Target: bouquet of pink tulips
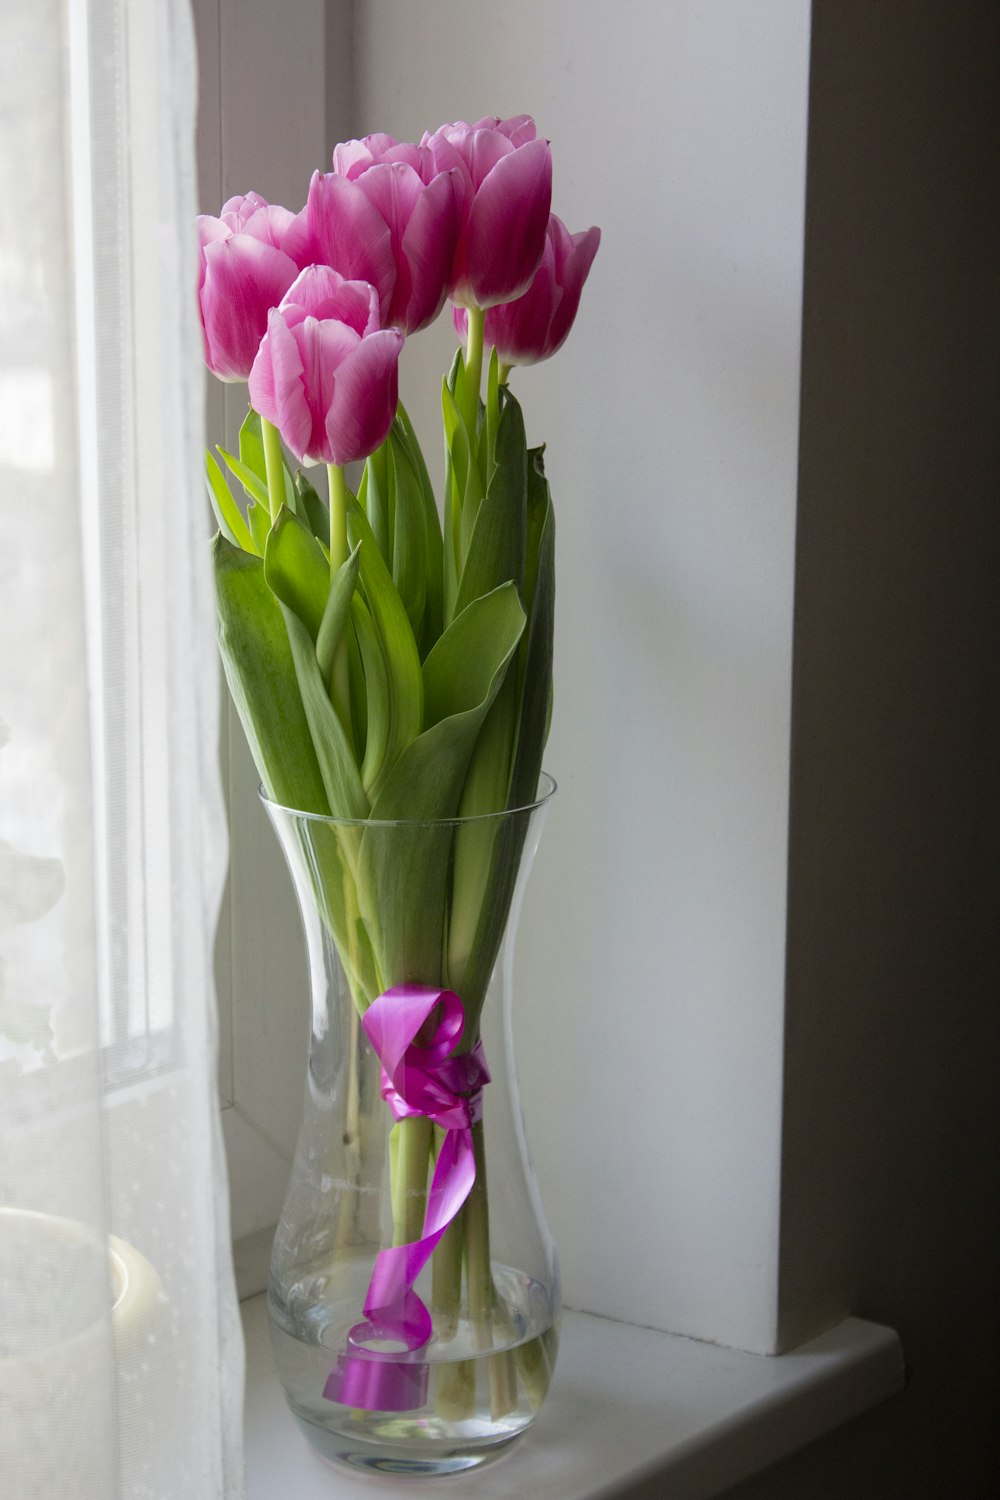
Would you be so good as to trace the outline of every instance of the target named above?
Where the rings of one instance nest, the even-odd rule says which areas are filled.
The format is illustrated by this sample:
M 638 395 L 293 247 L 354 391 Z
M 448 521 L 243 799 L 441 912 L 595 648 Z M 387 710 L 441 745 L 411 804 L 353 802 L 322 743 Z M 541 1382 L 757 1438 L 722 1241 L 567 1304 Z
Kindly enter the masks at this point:
M 364 822 L 457 819 L 526 806 L 534 801 L 551 708 L 555 520 L 539 447 L 528 448 L 522 412 L 509 386 L 513 368 L 550 357 L 567 338 L 601 235 L 596 227 L 572 236 L 551 212 L 552 153 L 528 116 L 446 125 L 411 145 L 380 134 L 336 146 L 331 173 L 315 173 L 301 213 L 269 204 L 254 193 L 229 200 L 219 218 L 202 217 L 199 297 L 207 365 L 222 380 L 247 381 L 250 402 L 236 453 L 208 457 L 209 491 L 220 528 L 214 544 L 221 649 L 226 675 L 269 799 L 331 820 L 330 877 L 317 872 L 316 897 L 362 1015 L 392 986 L 439 986 L 460 994 L 465 1010 L 459 1053 L 477 1045 L 480 1013 L 513 892 L 521 851 L 488 820 L 455 826 L 439 849 L 428 836 L 397 848 L 389 870 Z M 406 340 L 434 321 L 450 296 L 462 341 L 442 390 L 447 475 L 440 514 L 413 426 L 397 399 L 397 368 Z M 347 485 L 345 465 L 367 460 L 356 496 Z M 327 467 L 325 499 L 300 465 Z M 408 1154 L 414 1183 L 425 1192 L 428 1164 Z M 222 464 L 246 497 L 238 504 Z

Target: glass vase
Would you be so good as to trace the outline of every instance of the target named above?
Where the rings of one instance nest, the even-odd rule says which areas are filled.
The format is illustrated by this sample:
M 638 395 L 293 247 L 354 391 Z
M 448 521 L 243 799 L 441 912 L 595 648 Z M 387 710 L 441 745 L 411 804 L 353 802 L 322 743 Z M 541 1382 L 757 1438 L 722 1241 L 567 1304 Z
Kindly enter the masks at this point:
M 537 803 L 500 814 L 440 821 L 355 822 L 302 814 L 263 799 L 290 867 L 305 930 L 311 977 L 312 1019 L 303 1114 L 288 1192 L 274 1242 L 268 1281 L 269 1318 L 278 1371 L 290 1406 L 309 1440 L 326 1458 L 380 1472 L 439 1474 L 473 1467 L 501 1453 L 533 1422 L 546 1395 L 556 1356 L 561 1301 L 555 1252 L 542 1212 L 525 1138 L 512 1049 L 513 946 L 524 888 L 555 783 L 544 776 Z

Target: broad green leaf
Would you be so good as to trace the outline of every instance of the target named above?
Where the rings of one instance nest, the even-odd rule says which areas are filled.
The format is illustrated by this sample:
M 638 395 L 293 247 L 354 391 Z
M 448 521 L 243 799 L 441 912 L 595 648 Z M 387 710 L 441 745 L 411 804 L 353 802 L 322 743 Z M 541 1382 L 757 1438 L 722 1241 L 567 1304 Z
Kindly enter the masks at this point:
M 364 513 L 356 501 L 348 499 L 348 533 L 352 547 L 360 542 L 359 579 L 385 660 L 388 680 L 388 728 L 383 762 L 372 773 L 372 786 L 379 786 L 404 748 L 419 734 L 423 721 L 423 689 L 419 656 L 410 623 Z
M 536 797 L 551 707 L 554 598 L 554 515 L 540 449 L 531 451 L 528 473 L 528 540 L 524 582 L 529 620 L 510 671 L 488 717 L 476 747 L 462 802 L 462 814 L 485 810 L 497 794 L 510 730 L 515 744 L 506 805 L 512 809 L 528 806 Z M 529 818 L 526 814 L 463 824 L 455 840 L 453 894 L 449 923 L 449 974 L 452 982 L 472 1005 L 485 993 L 503 934 L 517 878 Z
M 424 663 L 425 685 L 434 716 L 431 726 L 408 745 L 392 769 L 372 809 L 372 819 L 362 837 L 358 890 L 359 900 L 386 982 L 441 983 L 444 976 L 443 940 L 453 827 L 412 827 L 412 819 L 441 820 L 455 817 L 470 757 L 485 718 L 499 688 L 524 626 L 524 614 L 512 584 L 478 600 L 450 626 Z M 389 839 L 380 821 L 408 819 L 407 826 L 393 828 Z
M 312 638 L 306 626 L 292 609 L 281 605 L 302 701 L 331 814 L 337 818 L 362 819 L 368 816 L 369 806 L 345 730 L 330 700 L 317 658 Z
M 314 536 L 328 551 L 330 538 L 330 523 L 328 506 L 324 503 L 304 473 L 300 470 L 296 473 L 294 481 L 297 502 L 294 508 L 296 512 L 309 526 Z
M 248 506 L 246 519 L 258 554 L 263 557 L 271 524 L 270 515 L 267 505 L 251 501 Z
M 429 728 L 445 718 L 466 713 L 484 702 L 487 697 L 491 703 L 500 682 L 494 680 L 513 652 L 524 628 L 525 616 L 514 583 L 507 582 L 487 595 L 473 600 L 448 628 L 432 649 L 423 665 L 425 725 Z
M 269 533 L 264 554 L 264 576 L 268 585 L 279 600 L 293 610 L 307 628 L 314 642 L 318 639 L 330 590 L 329 568 L 324 552 L 305 524 L 286 507 L 282 506 Z
M 216 585 L 220 650 L 229 687 L 262 782 L 269 796 L 283 805 L 313 813 L 328 814 L 329 806 L 296 678 L 287 632 L 280 607 L 266 584 L 261 560 L 229 544 L 219 535 L 213 541 L 213 562 Z
M 391 432 L 386 444 L 388 487 L 392 533 L 391 562 L 393 580 L 407 613 L 415 639 L 420 640 L 426 601 L 428 554 L 424 505 L 417 476 L 402 443 Z
M 374 799 L 388 770 L 387 760 L 391 721 L 389 677 L 381 642 L 367 607 L 359 596 L 355 595 L 351 603 L 352 621 L 363 674 L 365 721 L 365 750 L 361 772 L 362 782 L 369 798 Z
M 266 486 L 266 467 L 260 417 L 258 413 L 251 408 L 240 427 L 239 436 L 239 458 L 246 468 L 256 476 Z
M 515 753 L 508 805 L 523 806 L 535 799 L 548 731 L 552 694 L 555 588 L 555 516 L 547 482 L 541 469 L 540 462 L 533 466 L 530 537 L 538 537 L 529 558 L 531 586 L 528 626 L 522 641 L 518 664 L 518 679 L 520 702 Z
M 324 681 L 330 684 L 338 646 L 350 611 L 358 573 L 358 550 L 357 546 L 336 572 L 330 584 L 328 596 L 317 636 L 316 653 Z
M 268 494 L 266 482 L 260 478 L 240 459 L 235 457 L 219 446 L 217 450 L 232 474 L 241 483 L 248 498 L 260 504 L 264 510 L 268 510 Z
M 484 439 L 481 443 L 481 474 L 484 491 L 488 493 L 496 463 L 495 453 L 500 415 L 499 380 L 499 360 L 497 351 L 494 346 L 491 351 L 487 380 L 487 391 L 484 410 L 483 427 Z
M 496 465 L 489 491 L 479 510 L 459 584 L 455 608 L 457 614 L 473 599 L 492 590 L 508 579 L 521 586 L 524 574 L 527 491 L 527 456 L 523 419 L 519 405 L 513 397 L 508 397 L 501 414 L 496 447 Z
M 347 631 L 349 692 L 353 733 L 356 750 L 356 760 L 364 760 L 366 752 L 368 708 L 365 675 L 356 630 L 353 623 L 353 615 L 355 603 L 364 605 L 356 591 L 351 601 L 352 622 Z M 366 784 L 365 789 L 370 801 L 370 789 Z M 362 770 L 362 779 L 364 784 L 364 775 Z
M 363 506 L 380 551 L 388 567 L 392 568 L 392 533 L 389 510 L 389 486 L 386 447 L 384 443 L 368 457 L 363 474 L 364 496 Z
M 250 553 L 257 553 L 257 549 L 245 520 L 234 498 L 220 467 L 212 454 L 206 450 L 206 479 L 209 496 L 221 531 L 229 542 Z
M 457 351 L 449 377 L 442 383 L 442 408 L 445 443 L 444 540 L 444 579 L 445 623 L 449 623 L 454 614 L 458 575 L 461 570 L 463 556 L 462 535 L 462 516 L 464 499 L 468 488 L 472 457 L 468 433 L 454 394 L 456 380 L 465 375 L 461 351 Z
M 424 623 L 422 638 L 418 643 L 423 657 L 443 631 L 443 546 L 441 524 L 433 488 L 417 437 L 404 407 L 400 402 L 393 430 L 396 440 L 403 446 L 417 478 L 423 503 L 425 520 L 425 538 L 427 553 Z

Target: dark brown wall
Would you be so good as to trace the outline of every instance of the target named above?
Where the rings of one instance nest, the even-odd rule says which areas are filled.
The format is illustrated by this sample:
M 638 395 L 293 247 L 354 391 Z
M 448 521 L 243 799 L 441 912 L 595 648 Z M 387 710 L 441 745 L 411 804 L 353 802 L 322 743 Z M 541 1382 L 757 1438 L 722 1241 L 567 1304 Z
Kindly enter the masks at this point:
M 907 1394 L 736 1492 L 741 1500 L 994 1499 L 1000 1495 L 997 1209 L 1000 793 L 998 713 L 1000 434 L 998 279 L 997 6 L 989 0 L 817 0 L 813 8 L 794 664 L 781 1303 L 783 1342 L 792 1346 L 846 1306 L 899 1329 L 912 1374 Z

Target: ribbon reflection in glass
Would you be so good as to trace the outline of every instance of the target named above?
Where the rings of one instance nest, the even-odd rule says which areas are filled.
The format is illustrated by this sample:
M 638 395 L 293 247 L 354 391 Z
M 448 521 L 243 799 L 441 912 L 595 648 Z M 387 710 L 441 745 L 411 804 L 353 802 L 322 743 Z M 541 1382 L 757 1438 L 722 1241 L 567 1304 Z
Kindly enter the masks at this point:
M 428 1309 L 413 1289 L 415 1281 L 471 1191 L 476 1173 L 471 1127 L 482 1115 L 482 1087 L 490 1078 L 480 1041 L 467 1054 L 451 1055 L 464 1030 L 464 1008 L 458 995 L 448 990 L 407 983 L 387 990 L 372 1003 L 361 1022 L 382 1067 L 382 1094 L 397 1121 L 410 1116 L 426 1116 L 445 1131 L 429 1191 L 420 1240 L 378 1251 L 364 1306 L 365 1320 L 351 1328 L 345 1349 L 324 1387 L 324 1398 L 361 1410 L 411 1411 L 425 1404 L 427 1388 L 427 1364 L 398 1357 L 421 1348 L 431 1337 L 432 1321 Z M 418 1044 L 416 1038 L 436 1010 L 433 1035 Z

